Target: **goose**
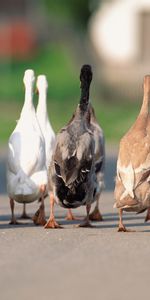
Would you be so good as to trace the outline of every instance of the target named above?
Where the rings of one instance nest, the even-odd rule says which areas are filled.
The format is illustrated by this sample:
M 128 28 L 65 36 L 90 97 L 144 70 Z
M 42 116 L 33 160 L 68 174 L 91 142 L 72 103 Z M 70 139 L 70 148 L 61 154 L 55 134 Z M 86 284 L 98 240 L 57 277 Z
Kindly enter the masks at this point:
M 119 224 L 118 231 L 129 232 L 124 225 L 122 218 L 123 210 L 128 211 L 134 211 L 138 213 L 142 212 L 150 207 L 150 116 L 149 112 L 150 98 L 150 75 L 146 75 L 144 78 L 144 92 L 143 101 L 140 112 L 134 124 L 129 130 L 123 137 L 120 142 L 118 158 L 117 163 L 117 172 L 115 188 L 114 193 L 115 199 L 115 203 L 114 207 L 119 208 Z
M 95 174 L 94 155 L 95 143 L 92 131 L 91 132 L 88 115 L 89 97 L 89 90 L 92 77 L 92 73 L 91 66 L 85 64 L 81 69 L 80 77 L 81 85 L 81 95 L 80 102 L 75 113 L 70 121 L 58 134 L 56 138 L 56 146 L 53 155 L 51 167 L 49 170 L 49 174 L 50 184 L 52 181 L 52 188 L 50 194 L 50 216 L 44 228 L 59 228 L 60 226 L 56 221 L 54 215 L 54 202 L 65 208 L 76 208 L 82 205 L 86 206 L 87 217 L 79 226 L 87 227 L 91 225 L 89 219 L 91 204 L 94 200 L 94 195 L 97 183 Z
M 105 158 L 105 145 L 104 134 L 102 129 L 98 123 L 96 119 L 95 112 L 93 107 L 90 103 L 89 108 L 90 119 L 91 129 L 94 135 L 95 143 L 95 153 L 94 151 L 95 157 L 95 171 L 97 178 L 97 188 L 95 196 L 96 205 L 93 211 L 90 215 L 90 220 L 95 221 L 102 221 L 103 219 L 99 209 L 99 202 L 101 193 L 104 188 L 104 178 Z
M 8 195 L 10 200 L 11 214 L 11 219 L 10 224 L 17 224 L 16 218 L 14 214 L 14 201 L 21 203 L 29 203 L 41 198 L 40 212 L 38 215 L 37 224 L 45 225 L 44 200 L 44 195 L 47 184 L 47 172 L 45 162 L 45 144 L 43 136 L 37 120 L 35 110 L 32 99 L 33 97 L 33 87 L 35 80 L 34 71 L 29 69 L 25 71 L 23 80 L 25 87 L 25 99 L 23 107 L 21 113 L 20 118 L 16 126 L 9 139 L 8 144 L 7 169 L 7 187 Z

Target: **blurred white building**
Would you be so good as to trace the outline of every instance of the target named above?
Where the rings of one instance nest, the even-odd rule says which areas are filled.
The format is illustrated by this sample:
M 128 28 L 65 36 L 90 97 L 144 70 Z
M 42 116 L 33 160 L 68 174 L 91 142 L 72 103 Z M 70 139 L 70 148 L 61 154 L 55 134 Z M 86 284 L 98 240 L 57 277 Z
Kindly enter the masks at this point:
M 90 26 L 90 34 L 93 46 L 98 57 L 102 64 L 103 76 L 109 83 L 116 84 L 123 82 L 125 87 L 135 83 L 135 88 L 142 79 L 145 73 L 150 73 L 150 0 L 114 0 L 110 1 L 103 1 L 99 8 L 92 18 Z

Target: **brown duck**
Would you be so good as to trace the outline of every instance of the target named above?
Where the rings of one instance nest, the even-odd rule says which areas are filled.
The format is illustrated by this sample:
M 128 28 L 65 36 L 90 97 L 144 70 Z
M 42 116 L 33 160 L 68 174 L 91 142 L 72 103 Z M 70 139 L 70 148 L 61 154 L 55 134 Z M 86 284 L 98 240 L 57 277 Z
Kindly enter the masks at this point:
M 128 211 L 134 211 L 139 213 L 145 210 L 150 207 L 150 116 L 149 112 L 150 98 L 150 75 L 144 76 L 144 94 L 142 106 L 139 114 L 134 124 L 124 136 L 121 140 L 120 144 L 119 153 L 117 164 L 117 169 L 116 184 L 114 193 L 115 197 L 115 207 L 119 209 L 119 226 L 118 231 L 128 231 L 123 224 L 122 219 L 122 214 L 123 210 Z

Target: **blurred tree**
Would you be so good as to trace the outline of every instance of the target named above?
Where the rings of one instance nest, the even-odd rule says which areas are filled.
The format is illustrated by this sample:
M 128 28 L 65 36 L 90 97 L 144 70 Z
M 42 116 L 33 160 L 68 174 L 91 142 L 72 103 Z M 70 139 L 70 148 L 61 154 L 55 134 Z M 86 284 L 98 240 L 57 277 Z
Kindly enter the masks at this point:
M 63 2 L 60 2 L 60 0 L 54 0 L 56 1 L 50 0 L 44 0 L 45 3 L 49 11 L 49 13 L 53 14 L 54 13 L 58 15 L 62 18 L 69 19 L 69 21 L 71 21 L 78 27 L 82 29 L 85 29 L 87 25 L 89 18 L 92 13 L 97 7 L 100 3 L 102 1 L 98 0 L 63 0 Z

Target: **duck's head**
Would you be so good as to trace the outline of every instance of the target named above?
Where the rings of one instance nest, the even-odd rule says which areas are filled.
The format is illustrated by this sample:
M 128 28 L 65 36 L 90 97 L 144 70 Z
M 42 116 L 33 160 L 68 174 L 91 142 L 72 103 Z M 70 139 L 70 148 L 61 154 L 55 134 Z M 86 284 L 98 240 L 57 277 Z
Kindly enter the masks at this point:
M 32 69 L 27 69 L 24 74 L 23 82 L 25 86 L 29 86 L 27 85 L 32 84 L 33 85 L 35 81 L 35 77 L 34 72 Z
M 48 82 L 46 76 L 44 75 L 40 75 L 37 77 L 37 81 L 36 86 L 38 92 L 42 90 L 47 90 L 48 86 Z

